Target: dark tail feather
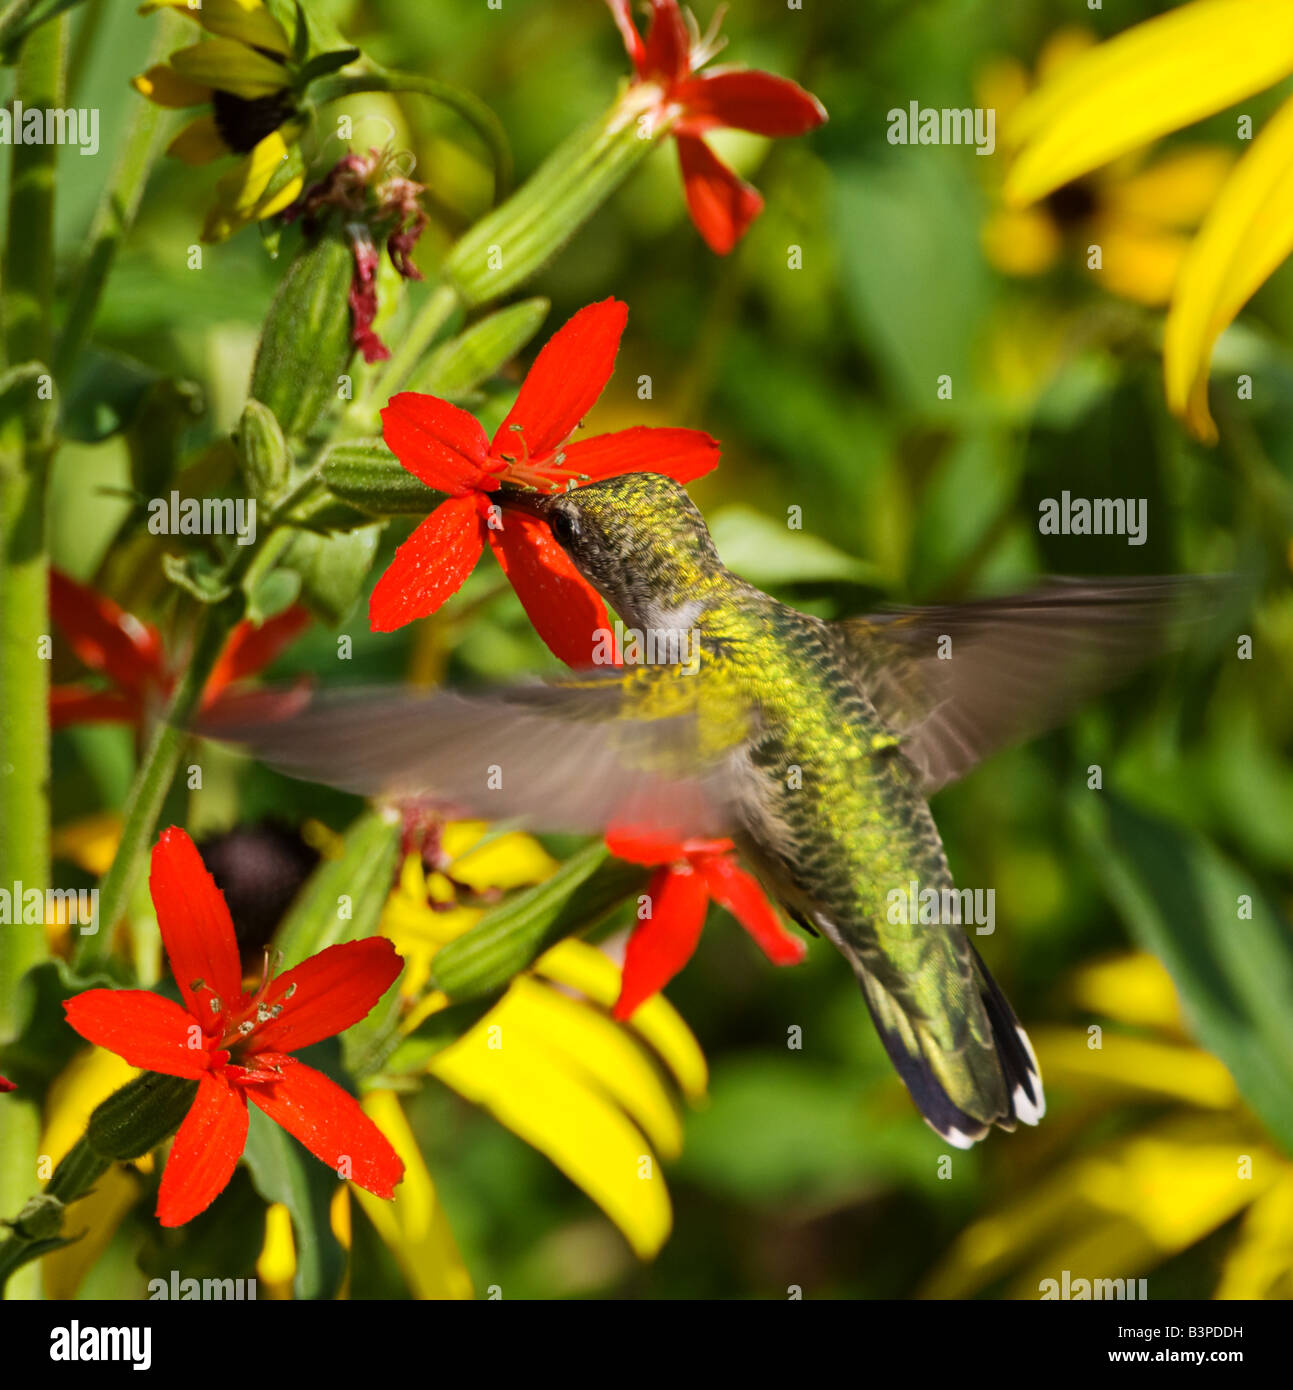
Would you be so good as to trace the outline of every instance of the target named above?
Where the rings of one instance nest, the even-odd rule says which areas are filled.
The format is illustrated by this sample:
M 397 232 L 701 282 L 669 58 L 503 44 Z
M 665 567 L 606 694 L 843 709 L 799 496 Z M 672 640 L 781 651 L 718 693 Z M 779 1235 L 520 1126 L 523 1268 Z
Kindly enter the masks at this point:
M 1006 999 L 975 950 L 973 958 L 981 1003 L 991 1031 L 991 1046 L 968 1042 L 965 1049 L 951 1057 L 940 1049 L 919 1018 L 907 1013 L 896 998 L 868 973 L 858 971 L 863 994 L 885 1049 L 924 1118 L 939 1135 L 958 1148 L 968 1148 L 987 1134 L 993 1125 L 1012 1131 L 1018 1120 L 1034 1126 L 1046 1111 L 1040 1073 L 1032 1047 Z

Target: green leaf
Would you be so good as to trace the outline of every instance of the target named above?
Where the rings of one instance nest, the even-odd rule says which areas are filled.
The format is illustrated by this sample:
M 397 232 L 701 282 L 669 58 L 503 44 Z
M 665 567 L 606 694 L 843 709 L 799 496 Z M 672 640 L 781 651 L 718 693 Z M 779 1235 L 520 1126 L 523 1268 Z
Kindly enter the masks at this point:
M 329 945 L 374 936 L 392 883 L 399 851 L 401 830 L 398 822 L 372 810 L 360 816 L 345 833 L 341 856 L 321 862 L 275 935 L 275 944 L 283 953 L 283 969 L 290 968 Z
M 599 840 L 574 853 L 550 879 L 517 895 L 487 913 L 473 928 L 438 951 L 433 960 L 434 984 L 455 1000 L 471 999 L 498 991 L 554 944 L 572 934 L 590 929 L 629 897 L 639 891 L 647 876 L 640 867 L 609 858 L 605 845 Z
M 1293 1153 L 1293 1013 L 1287 1003 L 1293 996 L 1293 927 L 1256 885 L 1203 837 L 1143 813 L 1115 797 L 1087 794 L 1074 802 L 1074 815 L 1107 889 L 1140 945 L 1159 956 L 1174 980 L 1193 1033 L 1228 1067 L 1245 1098 L 1288 1152 Z M 1240 915 L 1246 901 L 1251 919 Z
M 283 557 L 283 563 L 298 572 L 301 582 L 301 598 L 313 614 L 331 627 L 340 624 L 354 607 L 371 567 L 382 529 L 381 524 L 371 524 L 343 534 L 323 535 L 304 530 L 295 532 Z
M 380 1067 L 386 1078 L 397 1078 L 424 1071 L 428 1062 L 437 1053 L 458 1040 L 496 1006 L 501 995 L 494 993 L 449 1006 L 430 1015 L 414 1030 L 398 1042 Z
M 294 1290 L 297 1299 L 326 1299 L 335 1296 L 345 1272 L 345 1254 L 330 1228 L 330 1205 L 339 1177 L 254 1106 L 249 1106 L 249 1126 L 244 1158 L 257 1191 L 268 1201 L 282 1203 L 291 1214 L 297 1261 Z
M 246 617 L 257 626 L 285 611 L 295 602 L 300 592 L 301 583 L 299 574 L 289 569 L 277 568 L 258 578 L 255 584 L 248 587 Z
M 801 530 L 792 530 L 785 524 L 740 503 L 725 507 L 714 516 L 710 529 L 726 565 L 751 582 L 763 586 L 802 582 L 841 581 L 860 583 L 877 582 L 878 568 L 846 554 L 821 538 Z
M 551 307 L 549 299 L 538 297 L 522 301 L 487 316 L 438 348 L 421 371 L 414 376 L 408 389 L 426 392 L 454 401 L 465 400 L 481 382 L 494 375 L 530 341 L 541 325 Z
M 88 348 L 80 356 L 61 404 L 60 426 L 65 437 L 78 442 L 96 443 L 124 430 L 136 419 L 146 399 L 160 379 L 156 371 L 128 357 Z
M 0 1073 L 19 1083 L 24 1092 L 40 1091 L 59 1074 L 85 1042 L 66 1025 L 63 1001 L 91 988 L 112 987 L 119 983 L 103 973 L 79 974 L 66 961 L 55 959 L 41 962 L 28 971 L 19 985 L 19 1026 L 16 1036 L 0 1049 Z

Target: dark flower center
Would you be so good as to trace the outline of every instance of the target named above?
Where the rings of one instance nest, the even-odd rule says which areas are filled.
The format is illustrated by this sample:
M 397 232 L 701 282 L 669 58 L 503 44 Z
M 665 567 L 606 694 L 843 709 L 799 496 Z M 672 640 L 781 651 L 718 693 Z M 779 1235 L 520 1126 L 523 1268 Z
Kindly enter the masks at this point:
M 1063 185 L 1050 194 L 1045 200 L 1045 204 L 1061 227 L 1072 227 L 1088 221 L 1097 210 L 1098 200 L 1095 190 L 1087 181 L 1077 180 Z
M 215 121 L 221 137 L 231 151 L 241 154 L 248 153 L 263 139 L 281 127 L 292 115 L 294 110 L 289 93 L 285 91 L 254 99 L 245 99 L 217 89 L 211 97 Z

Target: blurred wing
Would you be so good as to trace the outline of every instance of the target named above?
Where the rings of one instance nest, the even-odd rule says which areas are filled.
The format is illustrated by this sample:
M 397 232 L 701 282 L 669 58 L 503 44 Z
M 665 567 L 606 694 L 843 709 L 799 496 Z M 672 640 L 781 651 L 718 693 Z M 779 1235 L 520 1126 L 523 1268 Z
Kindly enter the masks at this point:
M 743 738 L 744 720 L 725 724 L 720 735 L 711 717 L 701 718 L 697 697 L 700 682 L 668 667 L 642 667 L 601 677 L 577 676 L 566 682 L 468 692 L 379 689 L 316 695 L 288 718 L 257 718 L 258 696 L 216 707 L 197 729 L 200 734 L 243 745 L 255 757 L 287 775 L 382 799 L 427 798 L 453 812 L 495 821 L 524 820 L 546 829 L 599 834 L 612 823 L 631 824 L 671 837 L 716 836 L 729 832 L 726 765 Z M 658 716 L 643 718 L 644 696 Z
M 1057 581 L 1036 593 L 957 605 L 903 610 L 836 623 L 859 683 L 921 777 L 927 794 L 958 778 L 991 752 L 1063 722 L 1078 706 L 1172 646 L 1174 622 L 1209 591 L 1209 581 L 1172 577 L 1109 581 Z

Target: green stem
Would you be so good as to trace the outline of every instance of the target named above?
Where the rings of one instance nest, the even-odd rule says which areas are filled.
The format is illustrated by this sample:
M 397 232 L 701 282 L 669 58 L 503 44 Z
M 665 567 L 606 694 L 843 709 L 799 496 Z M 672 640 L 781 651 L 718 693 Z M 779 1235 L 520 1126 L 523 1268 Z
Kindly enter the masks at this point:
M 134 222 L 150 171 L 160 151 L 161 109 L 141 99 L 134 103 L 131 123 L 111 177 L 101 197 L 88 233 L 89 248 L 78 274 L 68 313 L 56 346 L 54 361 L 56 375 L 61 379 L 77 357 L 93 323 L 107 279 L 121 243 Z M 180 22 L 177 16 L 167 15 L 158 27 L 149 62 L 161 61 L 174 47 Z
M 0 427 L 0 883 L 49 886 L 49 796 L 48 663 L 41 652 L 49 630 L 45 495 L 53 449 L 51 432 L 40 424 L 41 411 L 28 408 L 9 411 Z M 49 360 L 51 307 L 54 283 L 53 228 L 56 144 L 13 145 L 8 231 L 0 312 L 8 361 Z M 15 97 L 30 107 L 62 107 L 66 20 L 60 19 L 35 30 L 24 44 L 15 82 Z M 9 928 L 0 933 L 0 1042 L 13 1036 L 18 1025 L 18 982 L 44 951 L 40 933 Z M 28 396 L 37 397 L 48 379 L 33 376 Z
M 451 285 L 442 282 L 428 297 L 393 351 L 381 374 L 374 379 L 368 395 L 375 399 L 385 400 L 399 391 L 418 365 L 422 356 L 459 305 L 458 295 Z
M 424 95 L 440 102 L 456 112 L 476 131 L 489 150 L 494 172 L 494 202 L 501 200 L 510 188 L 512 165 L 510 149 L 503 126 L 491 108 L 483 101 L 471 93 L 447 83 L 414 74 L 377 69 L 358 75 L 336 75 L 318 80 L 310 85 L 310 97 L 320 105 L 349 96 L 373 92 L 406 93 Z

